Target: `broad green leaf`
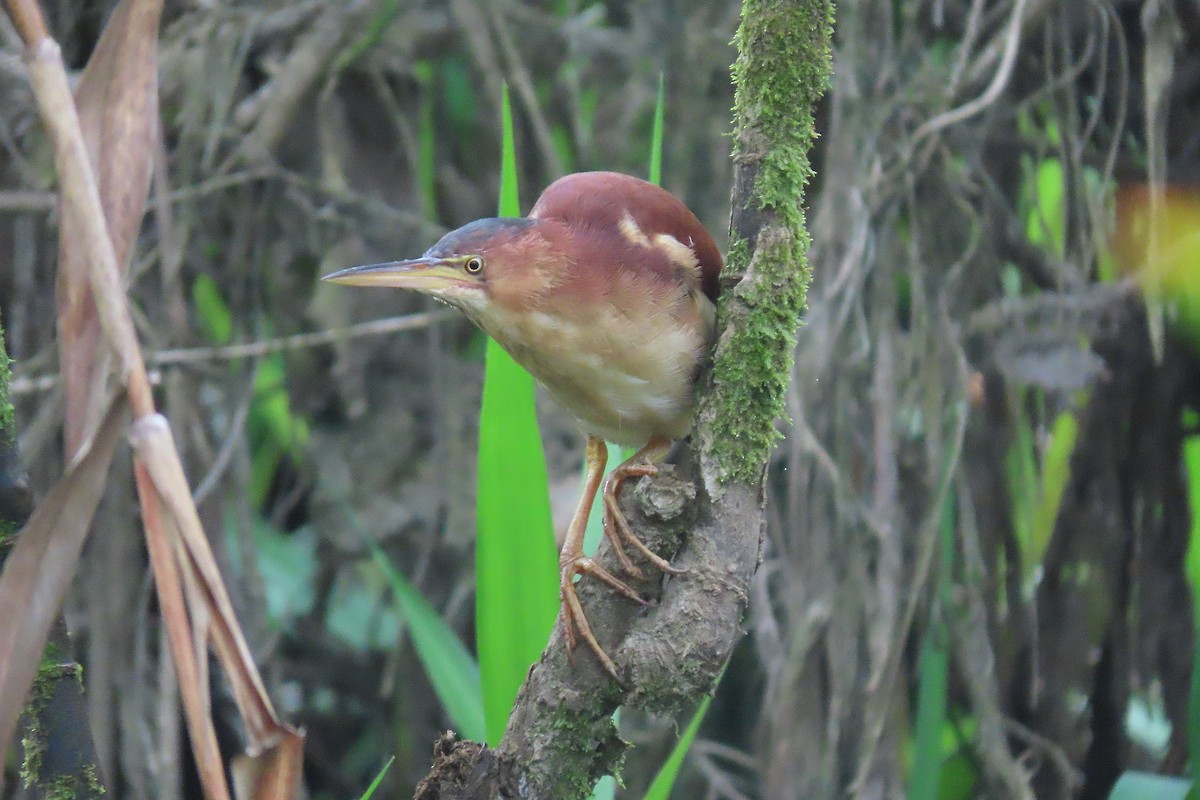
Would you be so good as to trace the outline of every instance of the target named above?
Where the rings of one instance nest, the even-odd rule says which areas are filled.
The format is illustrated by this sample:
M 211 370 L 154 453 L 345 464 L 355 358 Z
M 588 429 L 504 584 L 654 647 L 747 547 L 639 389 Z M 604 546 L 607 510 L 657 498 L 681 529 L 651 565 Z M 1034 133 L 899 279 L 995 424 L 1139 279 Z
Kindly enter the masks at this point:
M 316 538 L 311 528 L 306 526 L 290 533 L 285 533 L 275 528 L 265 519 L 256 516 L 252 524 L 253 550 L 265 597 L 268 621 L 277 629 L 282 629 L 298 617 L 309 612 L 315 600 L 314 581 L 318 567 Z M 226 513 L 227 531 L 235 531 L 238 523 L 235 511 L 231 506 Z
M 1017 267 L 1010 262 L 1006 262 L 1000 272 L 1000 282 L 1003 296 L 1008 299 L 1012 299 L 1019 298 L 1022 293 L 1022 279 L 1021 274 Z
M 338 575 L 329 593 L 324 623 L 326 630 L 357 650 L 389 650 L 394 648 L 399 640 L 401 624 L 399 610 L 384 605 L 387 589 L 382 583 L 382 577 L 373 569 L 357 568 Z M 372 583 L 372 577 L 381 579 Z
M 614 800 L 616 791 L 616 779 L 611 775 L 604 775 L 599 780 L 593 789 L 589 800 Z
M 1109 796 L 1109 800 L 1185 800 L 1191 788 L 1191 782 L 1182 778 L 1161 776 L 1149 773 L 1129 771 L 1123 774 L 1118 780 Z
M 228 344 L 233 335 L 233 315 L 214 279 L 209 274 L 200 273 L 192 286 L 192 303 L 196 313 L 197 321 L 207 337 L 216 345 Z
M 254 507 L 262 508 L 283 456 L 289 454 L 301 459 L 309 431 L 304 417 L 293 413 L 286 387 L 286 363 L 282 353 L 273 353 L 259 360 L 254 373 L 254 398 L 247 418 L 246 429 L 252 455 L 250 494 Z M 233 339 L 233 313 L 212 277 L 201 273 L 192 285 L 192 300 L 200 327 L 214 344 L 225 345 Z M 269 335 L 271 327 L 268 320 L 264 332 Z
M 1166 713 L 1161 696 L 1152 692 L 1147 693 L 1137 692 L 1130 698 L 1126 709 L 1124 725 L 1126 734 L 1131 742 L 1157 759 L 1165 758 L 1169 749 L 1172 730 L 1171 722 Z
M 974 754 L 966 752 L 964 747 L 958 747 L 943 761 L 938 791 L 938 800 L 973 800 L 980 795 L 977 789 L 979 778 L 978 760 Z
M 368 541 L 374 561 L 388 579 L 397 602 L 409 626 L 416 651 L 441 703 L 461 736 L 480 742 L 486 734 L 479 667 L 455 633 L 428 602 L 394 566 L 375 542 Z
M 535 412 L 533 378 L 490 338 L 487 348 L 479 442 L 477 520 L 477 642 L 482 676 L 487 742 L 493 746 L 499 743 L 517 692 L 530 665 L 536 661 L 546 643 L 558 609 L 558 573 L 544 455 Z M 502 217 L 520 215 L 511 116 L 506 88 L 502 101 L 504 129 L 499 213 Z
M 254 397 L 247 419 L 247 434 L 252 454 L 250 495 L 255 506 L 261 508 L 264 504 L 282 458 L 285 454 L 301 458 L 309 433 L 307 423 L 302 416 L 292 413 L 286 382 L 286 364 L 282 353 L 275 353 L 262 358 L 257 365 L 254 380 Z
M 1031 243 L 1061 257 L 1065 248 L 1065 180 L 1061 163 L 1058 159 L 1045 159 L 1033 166 L 1026 165 L 1025 190 L 1028 206 L 1026 217 L 1026 236 Z

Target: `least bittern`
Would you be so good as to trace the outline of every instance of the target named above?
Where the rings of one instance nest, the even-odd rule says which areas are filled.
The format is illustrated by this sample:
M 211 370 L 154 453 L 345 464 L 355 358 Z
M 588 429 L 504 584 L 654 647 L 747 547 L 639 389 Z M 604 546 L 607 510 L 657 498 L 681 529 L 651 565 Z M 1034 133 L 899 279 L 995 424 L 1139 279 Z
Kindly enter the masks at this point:
M 427 294 L 461 310 L 535 376 L 578 421 L 587 438 L 585 486 L 560 554 L 560 589 L 570 654 L 576 642 L 576 629 L 614 678 L 617 668 L 595 638 L 574 588 L 576 575 L 593 574 L 624 595 L 642 600 L 631 587 L 582 553 L 584 529 L 608 459 L 604 440 L 641 449 L 613 470 L 603 489 L 604 532 L 626 574 L 641 576 L 625 550 L 631 545 L 664 573 L 679 572 L 635 536 L 618 505 L 617 493 L 625 479 L 655 474 L 672 441 L 687 434 L 692 416 L 696 376 L 712 345 L 721 256 L 709 233 L 683 203 L 656 185 L 611 171 L 567 175 L 544 190 L 528 217 L 479 219 L 447 234 L 419 259 L 348 268 L 324 278 L 342 284 L 406 288 Z

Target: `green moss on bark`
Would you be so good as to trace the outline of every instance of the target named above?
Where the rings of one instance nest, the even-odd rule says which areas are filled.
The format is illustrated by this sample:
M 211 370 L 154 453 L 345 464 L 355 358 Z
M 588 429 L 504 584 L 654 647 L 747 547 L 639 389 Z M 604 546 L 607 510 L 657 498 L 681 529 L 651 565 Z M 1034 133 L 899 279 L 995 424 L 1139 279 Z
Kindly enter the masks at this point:
M 805 256 L 810 243 L 803 213 L 803 190 L 812 173 L 808 152 L 815 138 L 814 107 L 827 87 L 831 69 L 832 4 L 827 0 L 745 0 L 736 42 L 740 54 L 732 69 L 735 86 L 735 159 L 738 175 L 727 275 L 747 275 L 722 302 L 723 319 L 737 322 L 721 340 L 714 360 L 713 377 L 719 403 L 706 408 L 712 431 L 708 450 L 716 464 L 719 481 L 758 481 L 778 433 L 774 423 L 782 414 L 797 330 L 804 310 L 811 271 Z
M 12 382 L 12 369 L 4 339 L 4 326 L 0 325 L 0 447 L 7 449 L 17 446 L 17 423 L 12 411 L 12 398 L 8 392 L 8 387 Z M 10 550 L 17 535 L 17 523 L 0 512 L 0 564 Z
M 42 759 L 46 748 L 45 735 L 41 722 L 41 716 L 53 693 L 61 670 L 56 645 L 49 643 L 38 667 L 30 693 L 30 697 L 24 712 L 25 728 L 21 741 L 22 749 L 22 761 L 20 769 L 20 776 L 25 789 L 42 784 Z
M 3 329 L 0 325 L 0 447 L 16 447 L 16 432 L 14 412 L 10 394 L 11 371 L 10 360 L 7 353 Z M 0 513 L 0 556 L 4 555 L 11 546 L 17 530 L 16 523 Z
M 11 379 L 11 363 L 7 353 L 3 328 L 0 326 L 0 442 L 10 444 L 16 441 L 16 432 L 13 407 L 9 391 Z
M 59 762 L 54 771 L 47 768 L 47 754 L 50 747 L 65 748 L 60 739 L 59 744 L 51 745 L 51 727 L 61 726 L 60 714 L 50 714 L 47 722 L 48 711 L 58 692 L 63 691 L 64 681 L 75 681 L 82 692 L 82 667 L 75 662 L 66 660 L 59 645 L 52 640 L 47 645 L 30 691 L 30 697 L 23 714 L 23 730 L 21 740 L 22 759 L 19 774 L 24 788 L 33 790 L 37 796 L 50 800 L 87 798 L 96 800 L 106 793 L 94 762 L 94 754 L 89 757 L 93 760 L 71 766 L 70 771 L 62 771 L 62 754 L 55 760 Z M 79 719 L 75 721 L 86 726 L 86 719 Z M 77 755 L 79 751 L 73 750 L 71 755 Z

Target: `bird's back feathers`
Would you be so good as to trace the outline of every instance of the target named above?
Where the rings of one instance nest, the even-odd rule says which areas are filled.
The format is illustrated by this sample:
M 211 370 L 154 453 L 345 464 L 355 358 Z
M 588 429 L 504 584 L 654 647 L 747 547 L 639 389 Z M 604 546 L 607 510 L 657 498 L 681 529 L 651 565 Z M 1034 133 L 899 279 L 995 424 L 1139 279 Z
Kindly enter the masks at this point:
M 587 172 L 568 175 L 554 182 L 544 190 L 530 213 L 530 218 L 559 220 L 574 229 L 620 230 L 629 245 L 641 251 L 637 263 L 662 271 L 666 280 L 676 279 L 671 273 L 681 269 L 694 271 L 696 285 L 712 303 L 716 303 L 719 290 L 719 275 L 723 265 L 722 257 L 709 233 L 686 205 L 664 189 L 634 177 L 614 172 Z M 662 258 L 647 259 L 645 248 L 660 251 Z M 631 197 L 637 200 L 635 207 L 628 205 Z

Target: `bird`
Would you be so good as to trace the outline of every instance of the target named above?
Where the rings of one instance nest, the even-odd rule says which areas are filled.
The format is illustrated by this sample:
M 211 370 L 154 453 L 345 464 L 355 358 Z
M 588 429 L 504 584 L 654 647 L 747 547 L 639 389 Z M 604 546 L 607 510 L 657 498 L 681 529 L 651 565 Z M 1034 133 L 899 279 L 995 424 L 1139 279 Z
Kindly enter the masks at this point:
M 402 288 L 425 294 L 457 309 L 508 351 L 576 420 L 586 439 L 584 489 L 560 550 L 560 597 L 571 661 L 579 637 L 589 646 L 605 670 L 620 681 L 615 663 L 597 641 L 575 590 L 576 576 L 591 575 L 633 600 L 645 602 L 625 581 L 582 553 L 584 531 L 608 461 L 606 442 L 639 449 L 611 472 L 602 491 L 604 532 L 626 576 L 644 577 L 625 551 L 630 546 L 665 574 L 682 573 L 646 546 L 631 529 L 616 500 L 622 484 L 631 478 L 654 475 L 673 443 L 690 431 L 697 379 L 712 350 L 722 257 L 710 233 L 682 201 L 653 183 L 614 171 L 569 173 L 544 189 L 526 218 L 480 218 L 446 234 L 419 258 L 353 267 L 325 276 L 324 280 L 345 285 Z

